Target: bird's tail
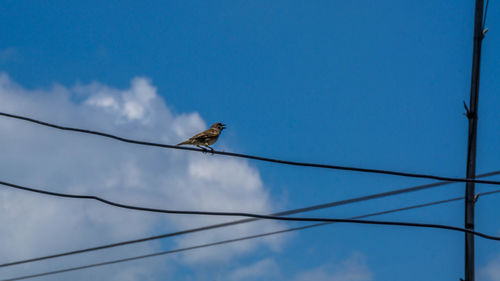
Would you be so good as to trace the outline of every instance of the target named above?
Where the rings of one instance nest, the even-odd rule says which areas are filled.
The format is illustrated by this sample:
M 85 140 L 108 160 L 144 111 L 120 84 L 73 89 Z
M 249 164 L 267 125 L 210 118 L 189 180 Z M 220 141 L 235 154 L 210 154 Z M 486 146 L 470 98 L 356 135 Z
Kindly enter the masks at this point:
M 177 144 L 177 145 L 181 145 L 190 144 L 190 141 L 189 140 L 182 142 Z

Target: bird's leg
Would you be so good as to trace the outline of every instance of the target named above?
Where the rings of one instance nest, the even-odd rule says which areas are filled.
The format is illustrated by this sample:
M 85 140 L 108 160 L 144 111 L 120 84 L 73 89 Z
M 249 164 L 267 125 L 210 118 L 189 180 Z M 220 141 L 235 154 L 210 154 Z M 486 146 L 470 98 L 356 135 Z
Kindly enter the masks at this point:
M 201 149 L 202 149 L 203 153 L 207 153 L 208 151 L 206 148 L 199 145 L 195 145 L 198 147 Z
M 214 149 L 208 145 L 205 145 L 205 147 L 209 148 L 212 155 L 214 154 Z

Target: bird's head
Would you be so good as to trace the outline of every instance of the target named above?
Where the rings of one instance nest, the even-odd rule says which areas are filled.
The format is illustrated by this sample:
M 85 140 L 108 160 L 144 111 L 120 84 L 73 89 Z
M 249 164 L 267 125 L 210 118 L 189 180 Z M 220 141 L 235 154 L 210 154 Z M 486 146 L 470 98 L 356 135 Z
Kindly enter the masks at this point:
M 211 127 L 211 128 L 215 128 L 221 131 L 226 128 L 226 125 L 222 123 L 214 123 Z

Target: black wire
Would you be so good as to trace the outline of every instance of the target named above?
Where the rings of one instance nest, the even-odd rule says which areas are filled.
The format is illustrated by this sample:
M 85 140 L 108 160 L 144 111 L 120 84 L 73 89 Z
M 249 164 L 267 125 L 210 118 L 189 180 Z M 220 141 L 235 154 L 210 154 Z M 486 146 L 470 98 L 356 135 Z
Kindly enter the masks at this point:
M 354 223 L 369 224 L 392 225 L 429 228 L 438 228 L 469 233 L 488 239 L 495 240 L 500 240 L 500 237 L 492 236 L 472 231 L 468 229 L 461 228 L 443 225 L 418 223 L 401 222 L 365 221 L 346 219 L 316 218 L 288 217 L 282 217 L 270 215 L 264 215 L 241 212 L 227 212 L 205 211 L 192 211 L 178 210 L 160 209 L 134 206 L 113 202 L 96 196 L 88 195 L 76 195 L 52 192 L 38 189 L 30 188 L 0 181 L 0 184 L 23 190 L 49 195 L 67 198 L 80 199 L 90 199 L 95 200 L 117 207 L 128 209 L 159 213 L 175 214 L 198 215 L 221 216 L 236 216 L 263 219 L 290 221 L 328 222 L 335 222 Z
M 85 269 L 95 267 L 114 264 L 124 262 L 141 259 L 163 255 L 181 252 L 191 250 L 207 247 L 229 243 L 234 242 L 276 234 L 292 231 L 294 229 L 286 229 L 288 230 L 277 231 L 269 233 L 257 235 L 250 236 L 234 239 L 205 244 L 184 248 L 166 251 L 145 255 L 127 258 L 105 262 L 70 268 L 59 270 L 24 276 L 1 280 L 2 281 L 10 281 L 21 280 L 50 275 Z M 312 227 L 314 226 L 306 226 L 301 228 L 303 229 Z M 294 230 L 299 230 L 298 228 Z
M 104 262 L 75 267 L 35 274 L 22 276 L 9 279 L 0 280 L 1 281 L 13 281 L 33 278 L 79 270 L 96 267 L 108 265 L 130 261 L 170 254 L 219 245 L 268 236 L 317 227 L 332 224 L 331 222 L 323 222 L 304 226 L 285 229 L 283 230 L 248 236 L 199 245 L 160 252 L 144 255 L 120 259 Z M 354 217 L 351 219 L 356 219 L 380 215 L 397 212 L 413 209 L 420 208 L 462 200 L 465 198 L 463 197 L 457 197 L 448 199 L 410 206 L 401 208 L 372 213 Z M 496 193 L 500 193 L 500 190 L 481 193 L 482 197 Z
M 432 179 L 441 181 L 460 182 L 468 182 L 480 184 L 485 184 L 500 185 L 500 181 L 490 181 L 465 178 L 456 178 L 412 173 L 400 172 L 387 170 L 363 168 L 352 167 L 333 165 L 313 163 L 290 161 L 244 154 L 220 151 L 215 151 L 209 153 L 249 159 L 275 163 L 297 166 L 351 171 L 369 173 L 383 174 L 406 177 Z M 202 149 L 180 146 L 156 143 L 134 140 L 96 131 L 69 127 L 61 126 L 49 123 L 26 117 L 0 112 L 0 116 L 8 117 L 26 121 L 66 131 L 71 131 L 95 135 L 109 138 L 128 143 L 157 147 L 193 151 L 207 153 L 207 151 Z
M 27 259 L 0 264 L 0 268 L 21 264 L 55 258 L 105 249 L 132 244 L 155 240 L 165 238 L 213 229 L 223 227 L 250 222 L 258 220 L 258 219 L 253 218 L 251 219 L 245 219 L 195 228 L 153 236 L 138 239 L 130 240 L 109 244 L 93 247 L 54 254 L 40 257 Z M 421 185 L 413 187 L 400 189 L 353 198 L 316 205 L 270 214 L 274 216 L 280 216 L 300 213 L 327 208 L 350 204 L 365 201 L 417 191 L 439 186 L 452 184 L 454 182 L 440 182 L 436 183 Z M 477 176 L 478 178 L 487 177 L 500 174 L 500 170 L 482 174 Z
M 489 0 L 486 0 L 486 3 L 484 13 L 482 28 L 484 31 L 487 15 L 489 3 Z
M 143 238 L 126 241 L 84 249 L 55 254 L 47 256 L 0 264 L 0 267 L 4 267 L 9 266 L 31 262 L 43 260 L 70 255 L 99 250 L 120 246 L 148 241 L 202 231 L 238 224 L 255 221 L 259 219 L 252 218 L 217 224 L 196 228 L 170 233 Z M 316 205 L 290 210 L 271 214 L 275 216 L 280 216 L 294 214 L 316 210 L 333 207 L 385 197 L 416 191 L 438 186 L 452 184 L 451 182 L 441 182 L 437 183 L 429 184 L 380 193 L 337 201 Z M 500 174 L 500 171 L 496 171 L 488 174 Z
M 55 258 L 110 248 L 131 244 L 139 243 L 154 240 L 181 235 L 202 231 L 223 227 L 259 220 L 256 218 L 252 218 L 250 219 L 245 219 L 229 222 L 217 224 L 175 232 L 126 241 L 71 251 L 34 258 L 27 259 L 0 264 L 0 268 L 21 264 Z M 422 185 L 369 195 L 332 202 L 305 207 L 271 214 L 273 216 L 281 216 L 300 213 L 327 208 L 350 204 L 365 201 L 406 193 L 413 192 L 439 186 L 452 184 L 452 182 L 439 182 L 435 183 Z M 38 192 L 51 195 L 57 194 L 57 196 L 62 195 L 65 197 L 75 198 L 72 196 L 77 196 L 76 198 L 80 198 L 80 196 L 48 192 L 20 186 L 9 183 L 8 186 L 30 191 Z M 487 177 L 500 174 L 500 170 L 478 175 L 477 178 Z M 93 196 L 89 196 L 84 199 L 93 199 L 98 197 Z M 0 182 L 0 184 L 6 184 L 8 183 Z

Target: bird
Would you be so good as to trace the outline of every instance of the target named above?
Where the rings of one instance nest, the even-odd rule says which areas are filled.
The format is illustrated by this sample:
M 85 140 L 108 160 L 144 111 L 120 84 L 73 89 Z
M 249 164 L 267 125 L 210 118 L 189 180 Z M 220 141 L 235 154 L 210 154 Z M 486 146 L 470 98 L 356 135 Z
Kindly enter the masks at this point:
M 202 132 L 197 134 L 185 141 L 177 144 L 178 145 L 194 145 L 206 151 L 206 148 L 210 149 L 213 154 L 214 149 L 210 145 L 214 144 L 218 139 L 221 133 L 226 127 L 226 125 L 218 122 L 213 124 L 210 128 Z

